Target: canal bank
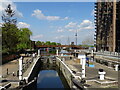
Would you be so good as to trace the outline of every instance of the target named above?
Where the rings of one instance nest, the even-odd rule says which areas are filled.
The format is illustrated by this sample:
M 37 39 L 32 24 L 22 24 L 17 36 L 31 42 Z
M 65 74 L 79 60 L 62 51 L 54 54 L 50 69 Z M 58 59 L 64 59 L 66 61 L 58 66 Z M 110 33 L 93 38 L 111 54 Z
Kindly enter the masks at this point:
M 18 88 L 19 86 L 19 82 L 20 84 L 18 69 L 19 71 L 19 59 L 21 58 L 18 58 L 12 61 L 10 61 L 10 62 L 0 66 L 1 69 L 2 67 L 2 72 L 0 72 L 1 74 L 0 80 L 1 78 L 0 83 L 0 89 L 3 88 L 7 88 L 5 87 L 12 89 Z M 28 75 L 35 62 L 32 61 L 32 57 L 30 56 L 23 56 L 23 61 L 22 59 L 23 63 L 23 68 L 22 73 L 23 71 L 23 78 L 24 76 L 24 75 Z M 37 59 L 36 57 L 35 59 Z
M 23 81 L 25 78 L 26 82 L 30 82 L 32 80 L 37 76 L 37 72 L 40 71 L 38 69 L 40 66 L 41 61 L 40 63 L 40 57 L 36 57 L 33 61 L 33 62 L 27 70 L 23 75 Z
M 83 85 L 84 83 L 82 83 L 83 82 L 83 79 L 80 76 L 81 73 L 80 72 L 76 72 L 74 71 L 75 70 L 75 68 L 73 68 L 71 69 L 68 67 L 68 65 L 64 63 L 64 59 L 61 58 L 59 57 L 56 57 L 56 63 L 62 73 L 62 72 L 70 88 L 73 89 L 74 88 L 76 90 L 76 89 L 82 90 L 82 89 L 87 88 Z M 75 73 L 74 73 L 75 72 Z
M 114 87 L 115 90 L 118 88 L 118 72 L 114 70 L 112 70 L 103 65 L 99 64 L 95 62 L 92 63 L 96 66 L 94 67 L 90 67 L 86 65 L 86 72 L 85 79 L 84 77 L 85 83 L 83 85 L 85 89 L 96 88 L 94 89 L 101 88 L 106 88 L 106 89 L 110 87 L 110 88 Z M 75 72 L 75 76 L 78 72 L 82 72 L 82 65 L 79 65 L 81 64 L 76 61 L 78 60 L 65 60 L 64 62 L 70 69 L 71 70 Z M 100 80 L 100 76 L 99 73 L 100 71 L 98 70 L 103 69 L 106 73 L 104 77 L 104 80 Z M 82 73 L 79 73 L 80 78 L 82 75 Z M 81 84 L 79 81 L 79 85 Z
M 24 74 L 23 77 L 23 81 L 25 80 L 25 84 L 24 81 L 23 84 L 22 84 L 18 87 L 21 88 L 24 90 L 28 90 L 28 89 L 32 90 L 36 90 L 38 88 L 36 87 L 37 81 L 37 76 L 39 71 L 38 67 L 39 69 L 41 62 L 41 58 L 39 56 L 34 59 L 32 64 L 31 65 Z

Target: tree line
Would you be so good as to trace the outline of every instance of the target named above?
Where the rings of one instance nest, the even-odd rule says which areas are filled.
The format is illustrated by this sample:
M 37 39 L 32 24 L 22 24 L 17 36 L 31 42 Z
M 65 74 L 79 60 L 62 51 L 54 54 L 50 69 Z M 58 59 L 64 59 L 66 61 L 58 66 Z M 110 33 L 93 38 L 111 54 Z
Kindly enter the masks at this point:
M 39 41 L 38 41 L 34 44 L 37 46 L 42 45 L 62 45 L 59 43 L 47 41 L 45 42 Z

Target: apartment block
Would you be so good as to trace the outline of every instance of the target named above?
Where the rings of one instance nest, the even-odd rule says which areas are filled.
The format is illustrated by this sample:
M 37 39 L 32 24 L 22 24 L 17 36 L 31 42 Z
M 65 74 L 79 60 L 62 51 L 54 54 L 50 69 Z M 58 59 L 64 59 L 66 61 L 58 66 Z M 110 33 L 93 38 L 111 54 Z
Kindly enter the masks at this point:
M 107 1 L 107 0 L 104 1 L 106 2 L 100 2 L 100 0 L 97 1 L 99 2 L 95 3 L 95 27 L 96 25 L 95 30 L 96 28 L 95 34 L 96 50 L 99 51 L 103 51 L 118 52 L 120 49 L 120 1 L 108 2 Z

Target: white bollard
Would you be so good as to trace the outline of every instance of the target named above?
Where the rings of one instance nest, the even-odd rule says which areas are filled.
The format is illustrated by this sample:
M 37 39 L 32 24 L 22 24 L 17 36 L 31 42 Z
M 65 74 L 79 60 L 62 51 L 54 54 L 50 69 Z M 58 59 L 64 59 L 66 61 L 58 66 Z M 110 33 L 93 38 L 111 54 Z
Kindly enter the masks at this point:
M 40 49 L 38 49 L 38 56 L 40 56 Z
M 23 78 L 22 67 L 23 61 L 23 57 L 20 57 L 19 60 L 19 80 L 22 80 Z
M 82 78 L 85 78 L 85 69 L 86 59 L 84 58 L 82 58 Z
M 80 63 L 82 66 L 82 59 L 87 57 L 84 55 L 78 54 L 78 59 L 80 59 Z
M 65 58 L 63 58 L 62 60 L 64 63 L 65 59 Z
M 80 63 L 82 66 L 82 59 L 80 59 Z
M 58 48 L 56 51 L 56 55 L 58 56 Z
M 104 72 L 98 72 L 99 76 L 100 76 L 100 80 L 104 80 L 105 78 L 105 76 L 106 72 L 102 71 Z
M 91 56 L 93 56 L 93 49 L 91 52 Z
M 60 55 L 63 56 L 63 53 Z
M 2 75 L 0 75 L 0 78 L 2 78 Z
M 118 66 L 120 65 L 116 64 L 115 67 L 115 71 L 118 71 Z

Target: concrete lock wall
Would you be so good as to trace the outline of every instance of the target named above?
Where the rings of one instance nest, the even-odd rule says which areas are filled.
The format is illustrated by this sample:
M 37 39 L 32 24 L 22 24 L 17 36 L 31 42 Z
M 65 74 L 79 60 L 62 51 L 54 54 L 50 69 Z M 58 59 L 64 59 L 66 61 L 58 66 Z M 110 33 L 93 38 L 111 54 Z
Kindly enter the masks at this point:
M 27 77 L 23 77 L 27 80 L 27 82 L 33 81 L 31 80 L 34 80 L 35 76 L 36 78 L 39 71 L 39 69 L 38 69 L 40 65 L 40 58 L 36 58 L 36 61 L 32 67 L 30 72 L 29 73 Z
M 39 69 L 40 63 L 40 58 L 36 58 L 36 61 L 32 67 L 30 72 L 29 73 L 27 77 L 24 77 L 28 83 L 28 84 L 23 87 L 22 90 L 36 90 L 37 89 L 36 85 L 37 81 L 37 76 L 39 71 L 38 67 Z
M 57 57 L 56 59 L 56 63 L 59 68 L 63 74 L 66 79 L 67 82 L 70 88 L 72 88 L 72 80 L 73 76 L 71 71 L 69 69 L 64 63 L 65 62 L 61 61 L 61 59 Z

